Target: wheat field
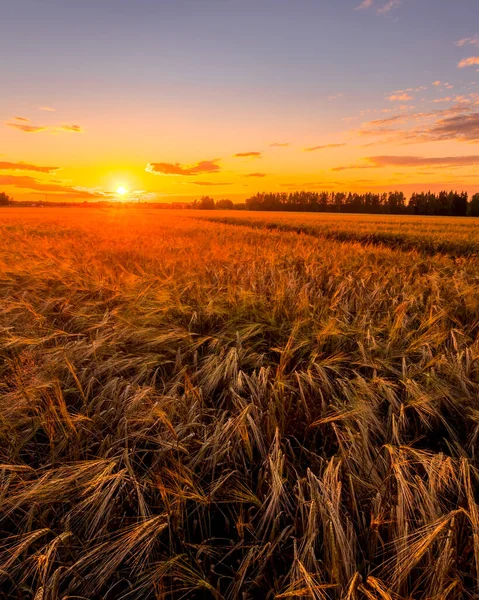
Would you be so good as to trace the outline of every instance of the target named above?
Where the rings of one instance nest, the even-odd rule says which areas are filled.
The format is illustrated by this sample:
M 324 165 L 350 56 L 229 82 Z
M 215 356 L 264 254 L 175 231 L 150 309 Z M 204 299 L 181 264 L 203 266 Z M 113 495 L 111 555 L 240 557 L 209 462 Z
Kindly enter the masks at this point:
M 24 600 L 108 599 L 321 600 L 456 600 L 479 596 L 479 477 L 476 444 L 479 433 L 479 318 L 478 221 L 474 219 L 231 213 L 134 209 L 11 209 L 0 210 L 0 598 Z

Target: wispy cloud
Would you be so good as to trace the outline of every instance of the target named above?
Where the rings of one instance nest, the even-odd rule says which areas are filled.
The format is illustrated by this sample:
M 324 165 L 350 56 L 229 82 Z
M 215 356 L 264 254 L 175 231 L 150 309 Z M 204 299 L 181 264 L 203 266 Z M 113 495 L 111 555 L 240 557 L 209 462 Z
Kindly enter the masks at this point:
M 344 97 L 344 93 L 342 92 L 338 93 L 337 94 L 328 96 L 328 100 L 331 101 L 335 101 L 333 100 L 339 99 Z
M 388 2 L 377 10 L 378 15 L 383 15 L 387 14 L 392 10 L 401 6 L 402 2 L 401 0 L 389 0 Z
M 406 122 L 409 118 L 409 116 L 406 112 L 406 114 L 395 115 L 382 119 L 377 119 L 364 124 L 370 126 L 379 126 L 388 125 L 394 123 Z
M 338 148 L 338 147 L 342 147 L 346 145 L 345 143 L 337 143 L 335 144 L 320 145 L 316 146 L 307 148 L 304 149 L 305 152 L 312 152 L 320 150 Z
M 373 6 L 374 2 L 374 0 L 363 0 L 363 2 L 357 6 L 356 6 L 355 10 L 362 10 L 367 9 Z
M 63 124 L 58 128 L 64 131 L 72 132 L 76 132 L 80 133 L 84 131 L 83 130 L 82 127 L 76 124 L 70 124 L 72 125 L 67 124 Z
M 21 162 L 17 163 L 4 161 L 0 161 L 0 170 L 15 171 L 27 171 L 45 173 L 53 173 L 57 171 L 60 167 L 40 166 Z
M 477 141 L 479 135 L 478 128 L 479 113 L 471 112 L 471 99 L 464 96 L 458 96 L 454 99 L 456 104 L 444 109 L 423 112 L 411 111 L 385 118 L 363 123 L 360 129 L 355 132 L 361 136 L 377 136 L 394 134 L 395 138 L 390 139 L 404 143 L 411 143 L 452 139 L 460 141 Z M 389 125 L 413 122 L 401 128 L 394 128 Z M 447 102 L 454 100 L 449 97 L 437 100 Z
M 435 166 L 444 168 L 451 167 L 465 167 L 479 165 L 479 155 L 443 157 L 428 157 L 410 156 L 385 155 L 381 156 L 375 156 L 364 159 L 368 164 L 353 165 L 342 167 L 338 167 L 331 170 L 336 171 L 341 171 L 351 169 L 383 168 L 388 167 L 404 167 L 411 168 Z
M 463 59 L 458 63 L 458 68 L 465 68 L 467 67 L 479 65 L 479 56 L 473 56 L 475 57 L 471 57 Z
M 245 177 L 252 178 L 259 178 L 266 177 L 266 174 L 264 173 L 257 172 L 255 173 L 246 174 Z
M 192 176 L 207 173 L 218 173 L 221 167 L 217 164 L 220 159 L 214 159 L 212 160 L 204 160 L 192 165 L 186 165 L 184 166 L 178 163 L 149 163 L 145 170 L 150 173 L 157 175 L 173 175 Z
M 253 158 L 257 158 L 261 157 L 262 153 L 258 151 L 251 151 L 247 152 L 244 152 L 238 153 L 233 156 L 236 158 L 245 158 L 249 157 Z
M 90 191 L 86 191 L 86 188 L 81 188 L 65 185 L 61 183 L 42 181 L 30 176 L 8 175 L 0 175 L 0 185 L 11 186 L 18 188 L 30 190 L 45 193 L 51 193 L 63 195 L 67 195 L 72 198 L 98 198 L 103 197 L 106 195 L 98 190 Z
M 56 112 L 56 109 L 52 107 L 48 106 L 42 106 L 37 109 L 41 111 L 52 112 Z
M 448 96 L 449 97 L 445 97 L 436 99 L 433 100 L 433 103 L 444 103 L 451 102 L 452 100 L 452 98 Z
M 378 168 L 391 166 L 410 167 L 438 166 L 445 167 L 458 167 L 479 165 L 479 155 L 444 157 L 429 157 L 407 156 L 384 156 L 377 156 L 366 159 Z
M 290 146 L 290 143 L 279 143 L 278 142 L 270 144 L 270 147 L 286 147 Z
M 198 186 L 203 186 L 207 187 L 214 186 L 228 186 L 233 184 L 229 182 L 220 182 L 200 181 L 192 181 L 191 183 Z
M 5 123 L 7 126 L 18 130 L 25 133 L 36 133 L 48 130 L 46 126 L 34 125 L 24 123 L 12 122 L 14 121 Z
M 406 102 L 413 99 L 414 98 L 407 93 L 406 92 L 402 93 L 395 93 L 385 97 L 392 102 Z
M 456 46 L 461 47 L 468 45 L 479 47 L 479 35 L 476 35 L 476 36 L 468 38 L 464 38 L 455 42 Z
M 454 86 L 451 84 L 447 82 L 442 82 L 439 80 L 435 81 L 434 81 L 432 85 L 436 87 L 442 86 L 448 89 L 453 89 Z
M 479 113 L 469 113 L 440 119 L 430 127 L 415 133 L 425 141 L 435 141 L 455 139 L 461 141 L 475 142 L 479 140 Z
M 333 171 L 338 172 L 347 170 L 366 169 L 373 169 L 378 167 L 375 165 L 365 164 L 367 165 L 361 164 L 357 164 L 355 165 L 350 165 L 337 167 L 330 169 Z
M 5 123 L 6 126 L 13 128 L 25 133 L 36 133 L 43 132 L 58 133 L 63 131 L 68 132 L 80 133 L 84 131 L 80 125 L 74 124 L 46 125 L 32 124 L 29 118 L 16 116 L 10 121 Z

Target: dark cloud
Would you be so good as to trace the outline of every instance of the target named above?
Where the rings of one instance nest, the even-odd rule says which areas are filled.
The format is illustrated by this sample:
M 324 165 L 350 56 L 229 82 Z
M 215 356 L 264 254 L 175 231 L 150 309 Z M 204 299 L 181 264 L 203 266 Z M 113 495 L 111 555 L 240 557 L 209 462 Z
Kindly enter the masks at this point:
M 24 117 L 17 117 L 13 117 L 13 120 L 5 123 L 8 127 L 10 127 L 26 133 L 36 133 L 46 131 L 54 133 L 64 131 L 69 132 L 80 133 L 83 131 L 80 125 L 74 124 L 64 124 L 56 126 L 39 125 L 31 124 L 29 119 Z
M 78 197 L 104 197 L 104 194 L 96 190 L 88 191 L 71 186 L 39 180 L 30 176 L 4 175 L 0 175 L 0 185 L 11 186 L 16 188 L 27 189 L 39 192 L 60 194 L 75 195 Z
M 79 132 L 79 133 L 83 132 L 83 130 L 80 125 L 74 124 L 69 125 L 67 124 L 63 124 L 58 128 L 64 131 L 73 132 Z
M 53 173 L 59 169 L 59 167 L 42 166 L 34 165 L 26 163 L 17 163 L 2 161 L 0 161 L 0 170 L 21 171 L 30 171 L 44 173 Z
M 474 142 L 479 140 L 479 113 L 471 112 L 470 101 L 464 101 L 448 108 L 426 112 L 413 112 L 368 122 L 363 124 L 362 129 L 356 130 L 359 136 L 378 136 L 393 133 L 396 139 L 404 143 L 409 143 L 435 141 L 454 139 L 460 141 L 470 141 Z M 423 124 L 401 129 L 384 126 L 389 124 L 412 121 L 425 121 Z M 426 123 L 430 119 L 431 123 Z
M 178 163 L 149 163 L 145 170 L 153 174 L 160 175 L 175 175 L 192 176 L 207 173 L 217 173 L 220 171 L 220 167 L 217 163 L 220 159 L 215 159 L 211 160 L 207 160 L 201 161 L 193 165 L 183 166 Z
M 434 125 L 422 131 L 417 132 L 419 136 L 424 136 L 425 139 L 433 141 L 455 139 L 463 141 L 479 141 L 479 113 L 468 113 L 470 114 L 459 115 L 438 120 Z
M 45 126 L 30 125 L 25 123 L 7 122 L 6 124 L 7 126 L 18 130 L 27 133 L 35 133 L 48 130 L 49 129 Z
M 346 145 L 345 143 L 338 143 L 336 144 L 320 145 L 318 146 L 306 148 L 303 150 L 306 152 L 311 152 L 326 149 L 330 149 L 335 148 L 342 147 Z
M 233 156 L 239 158 L 247 157 L 260 158 L 262 153 L 257 151 L 249 151 L 251 152 L 248 152 L 238 153 Z
M 349 166 L 344 166 L 333 168 L 332 167 L 332 171 L 338 172 L 347 170 L 358 169 L 368 169 L 377 168 L 377 166 L 375 165 L 347 165 Z

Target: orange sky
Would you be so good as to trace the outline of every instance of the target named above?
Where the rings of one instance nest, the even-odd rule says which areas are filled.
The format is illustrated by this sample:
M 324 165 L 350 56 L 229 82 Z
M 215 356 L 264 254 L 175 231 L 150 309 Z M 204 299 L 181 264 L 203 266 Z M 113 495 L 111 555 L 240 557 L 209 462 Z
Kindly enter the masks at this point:
M 411 0 L 345 2 L 339 8 L 298 0 L 296 12 L 283 0 L 233 1 L 220 5 L 212 0 L 199 0 L 194 6 L 181 0 L 160 10 L 158 3 L 135 4 L 106 0 L 95 13 L 92 0 L 79 7 L 52 0 L 40 4 L 30 0 L 19 0 L 0 23 L 0 34 L 10 60 L 0 73 L 9 90 L 0 99 L 0 189 L 20 200 L 88 200 L 118 198 L 118 186 L 128 189 L 127 200 L 161 201 L 190 200 L 205 194 L 239 201 L 259 191 L 322 190 L 353 191 L 400 189 L 404 191 L 450 189 L 479 191 L 479 37 L 469 23 L 479 21 L 479 2 L 460 0 L 454 4 L 425 0 L 420 9 Z M 430 27 L 433 10 L 437 28 Z

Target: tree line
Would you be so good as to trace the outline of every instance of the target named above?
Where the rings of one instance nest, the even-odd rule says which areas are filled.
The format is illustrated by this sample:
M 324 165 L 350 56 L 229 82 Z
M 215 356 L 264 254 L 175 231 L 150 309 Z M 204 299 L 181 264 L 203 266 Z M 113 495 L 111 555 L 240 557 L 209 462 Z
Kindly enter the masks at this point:
M 182 204 L 182 208 L 209 210 L 293 211 L 314 212 L 333 212 L 379 214 L 401 214 L 447 216 L 479 216 L 479 193 L 474 194 L 470 199 L 466 192 L 442 191 L 436 194 L 431 192 L 413 193 L 408 200 L 403 192 L 396 191 L 385 193 L 357 193 L 297 191 L 289 193 L 258 193 L 247 199 L 244 203 L 236 204 L 229 199 L 214 200 L 211 196 L 205 196 L 193 202 Z M 13 203 L 13 199 L 4 193 L 0 191 L 0 206 L 6 206 Z
M 247 199 L 244 206 L 249 210 L 276 211 L 334 212 L 384 214 L 403 214 L 449 216 L 479 216 L 479 193 L 472 196 L 470 200 L 466 192 L 442 191 L 436 194 L 431 192 L 413 193 L 408 201 L 403 192 L 395 191 L 387 193 L 347 193 L 299 191 L 290 193 L 259 193 Z

